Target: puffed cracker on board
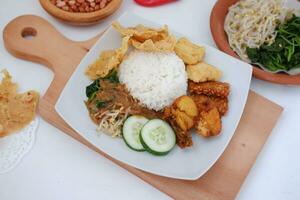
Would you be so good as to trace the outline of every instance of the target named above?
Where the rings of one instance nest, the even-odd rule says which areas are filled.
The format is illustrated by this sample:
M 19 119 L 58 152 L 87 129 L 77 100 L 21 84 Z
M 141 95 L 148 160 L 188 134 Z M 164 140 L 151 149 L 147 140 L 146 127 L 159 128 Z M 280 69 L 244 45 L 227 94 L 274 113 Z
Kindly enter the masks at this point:
M 38 92 L 34 91 L 29 91 L 24 93 L 18 94 L 17 91 L 17 84 L 11 82 L 11 77 L 7 70 L 2 70 L 3 78 L 0 84 L 0 137 L 3 137 L 20 130 L 30 123 L 34 119 L 37 105 L 38 104 L 39 96 Z

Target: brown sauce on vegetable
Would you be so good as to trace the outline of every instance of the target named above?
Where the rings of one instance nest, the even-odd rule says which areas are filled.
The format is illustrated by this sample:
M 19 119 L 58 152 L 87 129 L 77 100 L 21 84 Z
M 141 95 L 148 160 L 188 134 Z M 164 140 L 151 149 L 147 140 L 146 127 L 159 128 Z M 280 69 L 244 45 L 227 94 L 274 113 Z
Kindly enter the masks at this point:
M 92 100 L 86 102 L 86 105 L 89 111 L 91 117 L 93 121 L 97 124 L 99 124 L 101 117 L 101 113 L 114 109 L 116 107 L 123 107 L 122 112 L 128 111 L 130 115 L 141 115 L 145 117 L 150 119 L 155 118 L 161 118 L 161 113 L 147 108 L 140 104 L 140 102 L 133 98 L 126 89 L 125 85 L 118 83 L 112 83 L 107 80 L 100 80 L 100 89 Z

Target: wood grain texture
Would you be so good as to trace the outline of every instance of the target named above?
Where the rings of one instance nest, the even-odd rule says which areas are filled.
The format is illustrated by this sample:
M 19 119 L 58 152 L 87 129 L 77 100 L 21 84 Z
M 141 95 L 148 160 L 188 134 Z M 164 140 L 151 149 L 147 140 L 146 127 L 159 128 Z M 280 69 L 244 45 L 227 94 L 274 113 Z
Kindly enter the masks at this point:
M 49 88 L 46 93 L 42 98 L 39 107 L 39 112 L 44 119 L 77 140 L 114 162 L 175 199 L 190 200 L 198 199 L 209 200 L 227 200 L 234 199 L 260 151 L 265 143 L 282 111 L 282 108 L 250 90 L 248 100 L 243 115 L 236 131 L 230 143 L 223 154 L 210 170 L 203 176 L 199 179 L 194 181 L 187 181 L 167 178 L 155 175 L 133 168 L 110 157 L 85 140 L 69 126 L 62 119 L 55 111 L 54 106 L 64 86 L 73 72 L 77 65 L 90 48 L 101 35 L 84 42 L 75 42 L 68 39 L 63 36 L 52 26 L 46 21 L 39 17 L 30 15 L 26 15 L 17 18 L 12 21 L 5 27 L 3 35 L 5 46 L 10 53 L 17 57 L 36 62 L 41 63 L 54 71 L 55 76 Z M 37 33 L 30 41 L 22 37 L 24 30 L 30 30 Z

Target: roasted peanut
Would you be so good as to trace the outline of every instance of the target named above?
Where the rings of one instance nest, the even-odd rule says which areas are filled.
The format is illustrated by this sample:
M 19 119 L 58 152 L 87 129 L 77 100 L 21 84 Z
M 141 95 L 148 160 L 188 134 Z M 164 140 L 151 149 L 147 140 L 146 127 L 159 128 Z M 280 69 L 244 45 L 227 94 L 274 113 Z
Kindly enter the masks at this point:
M 57 7 L 65 11 L 72 12 L 92 12 L 105 8 L 107 5 L 111 0 L 51 0 L 49 1 Z

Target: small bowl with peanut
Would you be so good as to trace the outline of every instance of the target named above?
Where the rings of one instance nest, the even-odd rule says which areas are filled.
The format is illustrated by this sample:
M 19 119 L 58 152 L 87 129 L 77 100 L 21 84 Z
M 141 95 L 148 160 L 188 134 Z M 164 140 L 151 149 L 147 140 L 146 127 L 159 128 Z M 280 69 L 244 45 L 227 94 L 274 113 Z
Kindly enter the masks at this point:
M 96 23 L 112 14 L 121 6 L 122 0 L 39 0 L 42 6 L 49 14 L 58 19 L 67 23 L 75 25 L 88 25 Z

